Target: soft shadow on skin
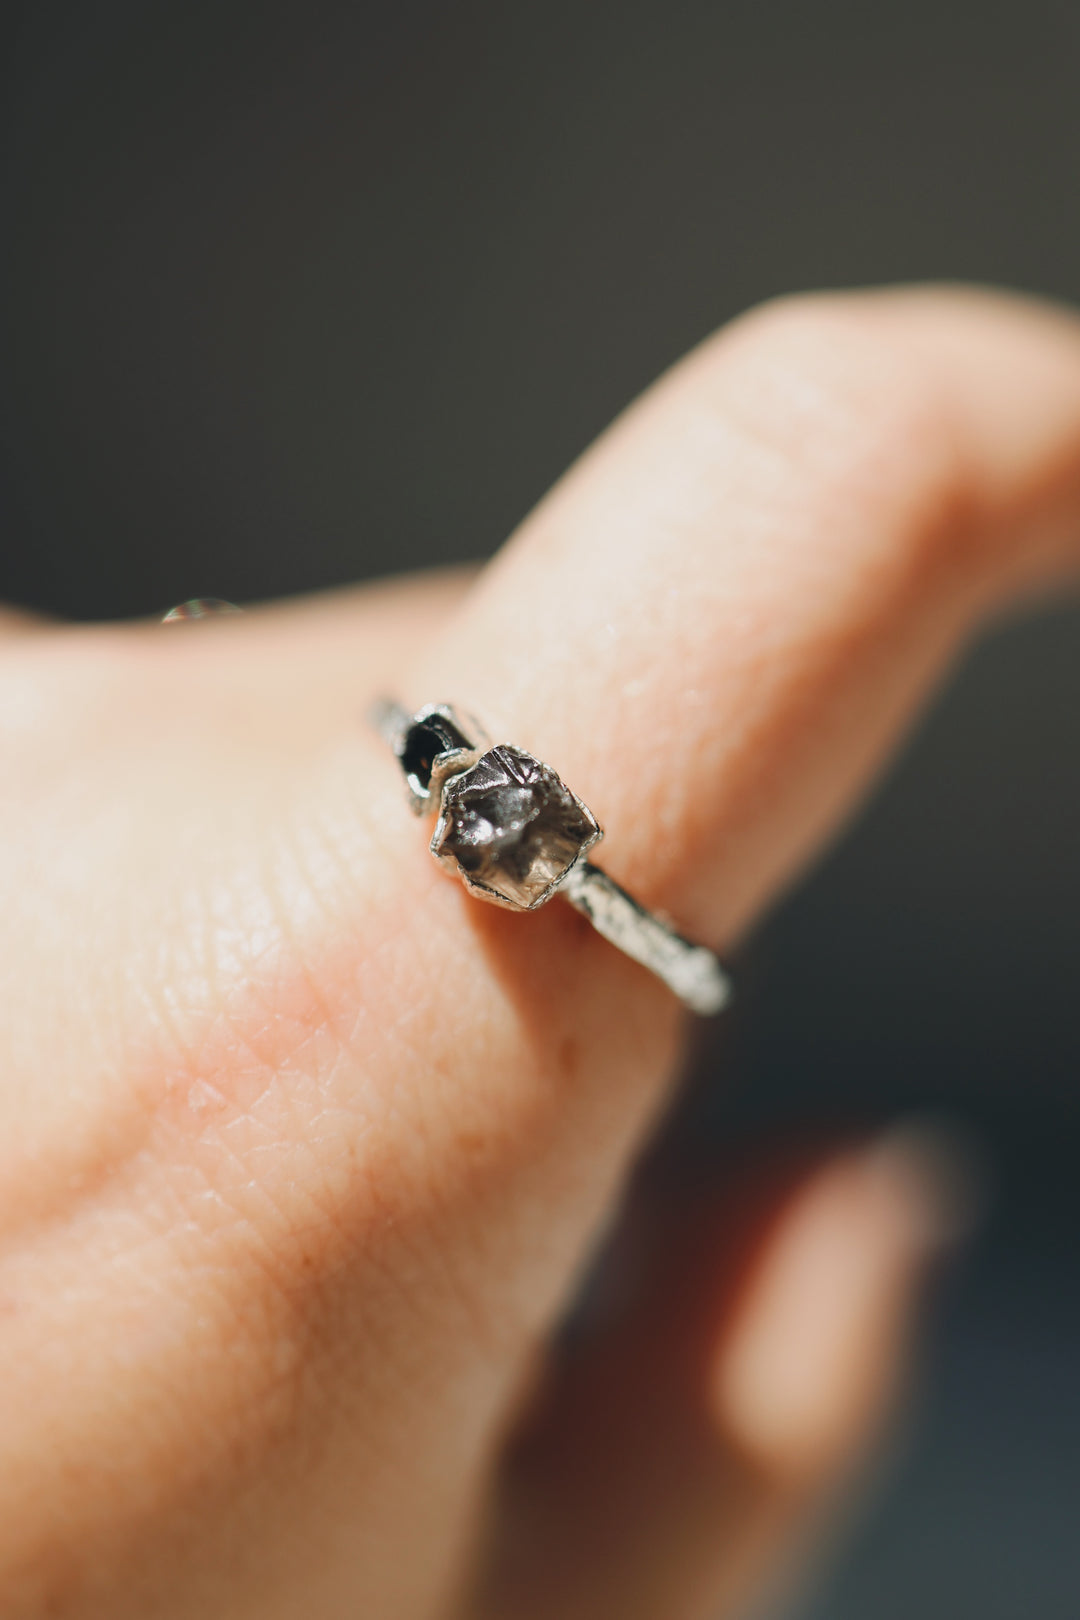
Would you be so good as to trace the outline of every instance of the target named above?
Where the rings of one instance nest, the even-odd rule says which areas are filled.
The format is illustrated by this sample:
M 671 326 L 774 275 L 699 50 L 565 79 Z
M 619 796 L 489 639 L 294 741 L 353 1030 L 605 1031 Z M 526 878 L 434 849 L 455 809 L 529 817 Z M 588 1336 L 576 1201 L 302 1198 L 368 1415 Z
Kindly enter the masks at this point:
M 658 1065 L 666 1052 L 672 1063 L 679 1049 L 679 1031 L 684 1019 L 668 992 L 644 969 L 629 961 L 598 935 L 584 916 L 558 897 L 533 913 L 514 913 L 461 892 L 465 920 L 482 947 L 491 974 L 510 999 L 534 1053 L 556 1081 L 570 1083 L 581 1078 L 590 1053 L 615 1040 L 620 1045 L 639 1032 L 646 1052 L 655 1052 Z

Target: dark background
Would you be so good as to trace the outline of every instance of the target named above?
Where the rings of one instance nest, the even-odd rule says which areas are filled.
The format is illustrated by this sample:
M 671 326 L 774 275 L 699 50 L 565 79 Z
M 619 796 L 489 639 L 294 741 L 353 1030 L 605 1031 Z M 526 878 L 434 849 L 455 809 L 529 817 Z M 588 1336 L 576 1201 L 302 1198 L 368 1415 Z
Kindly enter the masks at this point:
M 196 593 L 252 599 L 490 551 L 609 417 L 679 353 L 740 308 L 779 290 L 919 277 L 974 277 L 1080 299 L 1080 10 L 1073 1 L 705 4 L 705 0 L 351 4 L 42 0 L 5 9 L 2 165 L 0 595 L 78 617 L 154 612 Z M 997 634 L 973 654 L 852 836 L 750 946 L 725 1053 L 705 1050 L 692 1128 L 723 1147 L 812 1120 L 886 1121 L 915 1110 L 948 1114 L 984 1144 L 995 1189 L 989 1227 L 943 1294 L 926 1370 L 922 1425 L 890 1488 L 799 1620 L 1076 1620 L 1080 1612 L 1080 1107 L 1076 972 L 1080 961 L 1080 617 L 1068 607 Z

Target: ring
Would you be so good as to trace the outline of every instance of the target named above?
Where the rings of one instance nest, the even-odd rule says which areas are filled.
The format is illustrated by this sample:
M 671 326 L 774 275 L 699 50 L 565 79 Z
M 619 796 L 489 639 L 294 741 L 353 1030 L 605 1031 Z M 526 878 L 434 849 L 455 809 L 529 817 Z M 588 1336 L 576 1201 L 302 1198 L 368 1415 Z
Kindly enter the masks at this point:
M 161 622 L 165 624 L 205 618 L 221 615 L 240 614 L 244 610 L 225 599 L 212 597 L 190 599 L 172 608 L 163 615 Z
M 705 947 L 693 944 L 648 910 L 585 855 L 604 835 L 594 815 L 549 766 L 513 744 L 492 745 L 476 721 L 463 719 L 449 704 L 431 704 L 411 715 L 393 700 L 381 700 L 372 712 L 372 722 L 392 749 L 405 775 L 412 809 L 419 815 L 436 814 L 429 850 L 438 862 L 460 879 L 474 896 L 516 911 L 533 911 L 558 894 L 583 913 L 602 936 L 659 977 L 693 1011 L 706 1017 L 720 1012 L 731 996 L 731 980 L 715 955 Z

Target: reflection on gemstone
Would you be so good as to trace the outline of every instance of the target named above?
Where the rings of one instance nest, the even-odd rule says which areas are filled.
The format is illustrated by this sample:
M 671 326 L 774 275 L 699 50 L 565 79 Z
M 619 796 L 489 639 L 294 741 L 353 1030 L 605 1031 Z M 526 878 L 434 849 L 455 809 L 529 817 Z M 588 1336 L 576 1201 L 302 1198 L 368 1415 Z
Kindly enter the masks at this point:
M 224 599 L 210 597 L 189 599 L 168 611 L 162 618 L 162 623 L 178 622 L 183 620 L 198 619 L 224 614 L 239 614 L 244 610 Z
M 556 773 L 524 751 L 509 745 L 499 745 L 485 753 L 475 765 L 447 782 L 443 796 L 442 811 L 432 843 L 433 854 L 460 872 L 473 887 L 520 909 L 540 905 L 581 854 L 602 836 L 592 813 L 568 790 Z

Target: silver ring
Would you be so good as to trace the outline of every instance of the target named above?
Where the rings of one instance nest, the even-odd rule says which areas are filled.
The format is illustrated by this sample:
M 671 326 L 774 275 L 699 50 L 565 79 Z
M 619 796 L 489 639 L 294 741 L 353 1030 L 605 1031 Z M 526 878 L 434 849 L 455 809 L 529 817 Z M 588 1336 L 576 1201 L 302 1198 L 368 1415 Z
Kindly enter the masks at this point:
M 236 605 L 224 599 L 212 597 L 190 599 L 172 608 L 162 616 L 161 623 L 165 624 L 225 615 L 241 614 L 244 610 Z
M 715 955 L 705 947 L 693 944 L 645 908 L 585 855 L 604 836 L 595 816 L 550 767 L 513 744 L 492 745 L 480 726 L 445 704 L 431 704 L 412 714 L 392 700 L 383 700 L 374 709 L 371 720 L 393 750 L 405 775 L 412 809 L 419 815 L 436 814 L 430 852 L 478 898 L 517 911 L 533 911 L 558 894 L 582 912 L 602 936 L 661 978 L 692 1011 L 705 1016 L 717 1014 L 731 997 L 731 980 Z

